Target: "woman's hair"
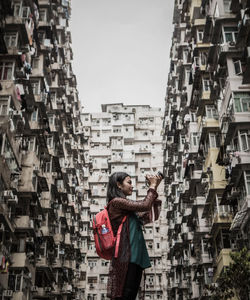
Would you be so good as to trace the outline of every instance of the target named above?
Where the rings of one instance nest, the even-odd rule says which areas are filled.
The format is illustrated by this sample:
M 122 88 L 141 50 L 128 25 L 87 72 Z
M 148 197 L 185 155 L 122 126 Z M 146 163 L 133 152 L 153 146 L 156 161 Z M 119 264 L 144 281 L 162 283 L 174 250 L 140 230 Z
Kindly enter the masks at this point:
M 110 176 L 107 189 L 107 202 L 108 202 L 114 198 L 116 197 L 120 197 L 125 198 L 125 196 L 123 192 L 119 189 L 117 183 L 118 183 L 122 184 L 125 178 L 129 176 L 131 176 L 124 172 L 115 172 Z

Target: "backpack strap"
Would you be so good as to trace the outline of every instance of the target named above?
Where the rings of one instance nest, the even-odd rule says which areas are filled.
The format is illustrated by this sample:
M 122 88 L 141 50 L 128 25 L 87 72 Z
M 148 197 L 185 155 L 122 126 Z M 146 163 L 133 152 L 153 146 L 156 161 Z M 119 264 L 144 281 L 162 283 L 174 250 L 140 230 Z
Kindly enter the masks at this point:
M 128 216 L 124 216 L 124 217 L 118 229 L 116 237 L 116 240 L 115 253 L 114 257 L 117 258 L 118 256 L 119 246 L 120 242 L 120 238 L 123 225 L 127 217 Z
M 97 235 L 98 240 L 101 251 L 103 251 L 101 242 L 100 237 L 98 230 L 96 226 L 97 222 L 96 223 L 96 218 L 94 215 L 94 224 L 95 226 L 94 231 Z

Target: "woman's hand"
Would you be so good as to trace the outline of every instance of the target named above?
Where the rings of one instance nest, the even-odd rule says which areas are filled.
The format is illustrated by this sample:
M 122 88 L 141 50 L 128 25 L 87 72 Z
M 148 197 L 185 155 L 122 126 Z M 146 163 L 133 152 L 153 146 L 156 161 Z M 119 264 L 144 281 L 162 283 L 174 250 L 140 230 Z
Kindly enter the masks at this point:
M 146 177 L 146 179 L 149 183 L 149 188 L 155 189 L 156 190 L 162 179 L 162 177 L 158 175 L 151 175 L 147 174 L 145 177 Z

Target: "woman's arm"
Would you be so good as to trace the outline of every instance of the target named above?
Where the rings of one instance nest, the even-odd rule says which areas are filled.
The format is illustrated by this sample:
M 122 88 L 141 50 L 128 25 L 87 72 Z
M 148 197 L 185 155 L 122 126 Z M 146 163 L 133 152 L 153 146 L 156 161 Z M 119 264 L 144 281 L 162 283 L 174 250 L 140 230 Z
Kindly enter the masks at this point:
M 141 221 L 142 221 L 144 225 L 151 223 L 157 220 L 158 220 L 160 214 L 162 201 L 158 199 L 157 199 L 153 202 L 152 206 L 151 210 L 150 210 L 146 212 L 138 212 L 137 215 Z
M 157 199 L 158 195 L 158 194 L 155 189 L 149 188 L 147 192 L 147 195 L 144 200 L 140 201 L 134 201 L 123 198 L 114 198 L 111 203 L 111 205 L 115 208 L 130 211 L 135 211 L 140 212 L 149 211 L 151 208 L 152 207 L 152 203 Z

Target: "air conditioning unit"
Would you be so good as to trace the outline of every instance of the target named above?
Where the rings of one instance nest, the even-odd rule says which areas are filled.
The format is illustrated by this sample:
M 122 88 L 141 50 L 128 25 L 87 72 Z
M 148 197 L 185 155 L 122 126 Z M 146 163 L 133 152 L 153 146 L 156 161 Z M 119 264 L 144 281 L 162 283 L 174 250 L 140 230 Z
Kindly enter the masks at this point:
M 37 286 L 31 286 L 31 292 L 37 292 L 38 290 Z
M 6 199 L 13 198 L 14 196 L 12 190 L 6 190 L 4 191 L 3 192 L 3 197 Z
M 42 215 L 38 215 L 37 218 L 38 220 L 42 221 L 43 220 L 43 216 Z
M 48 292 L 50 292 L 51 291 L 51 287 L 45 287 L 45 291 Z
M 18 202 L 18 197 L 15 195 L 13 195 L 13 197 L 7 199 L 8 204 L 14 203 L 17 204 Z
M 34 172 L 39 172 L 40 171 L 40 167 L 39 166 L 35 166 L 34 168 Z
M 223 218 L 228 216 L 227 212 L 222 212 L 221 214 L 220 212 L 220 217 L 224 217 Z
M 233 187 L 231 191 L 231 195 L 232 194 L 238 193 L 238 192 L 237 188 Z
M 13 290 L 4 290 L 3 292 L 3 296 L 8 297 L 12 297 L 13 295 Z

